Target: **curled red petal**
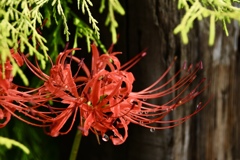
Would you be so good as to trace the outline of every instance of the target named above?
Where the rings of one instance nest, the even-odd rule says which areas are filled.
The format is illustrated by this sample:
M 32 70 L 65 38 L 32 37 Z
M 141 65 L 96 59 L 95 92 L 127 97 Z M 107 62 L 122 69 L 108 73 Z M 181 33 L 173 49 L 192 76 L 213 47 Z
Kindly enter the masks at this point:
M 4 122 L 1 122 L 0 124 L 0 128 L 1 128 L 5 127 L 10 120 L 11 119 L 11 115 L 7 110 L 3 109 L 0 108 L 0 120 Z

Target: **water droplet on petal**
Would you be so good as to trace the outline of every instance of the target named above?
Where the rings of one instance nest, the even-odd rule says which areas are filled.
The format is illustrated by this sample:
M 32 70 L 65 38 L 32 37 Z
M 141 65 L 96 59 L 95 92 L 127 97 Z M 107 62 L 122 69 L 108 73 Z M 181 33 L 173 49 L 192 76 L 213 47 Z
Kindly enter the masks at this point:
M 148 53 L 144 52 L 140 55 L 143 57 L 147 55 L 146 54 Z
M 196 110 L 199 110 L 202 106 L 202 102 L 199 102 L 197 105 Z
M 155 132 L 155 128 L 150 128 L 150 132 Z
M 192 63 L 188 68 L 188 72 L 190 72 L 193 66 Z
M 106 142 L 109 140 L 109 136 L 105 134 L 102 136 L 102 140 Z
M 183 68 L 185 71 L 187 67 L 187 63 L 185 61 L 183 64 Z

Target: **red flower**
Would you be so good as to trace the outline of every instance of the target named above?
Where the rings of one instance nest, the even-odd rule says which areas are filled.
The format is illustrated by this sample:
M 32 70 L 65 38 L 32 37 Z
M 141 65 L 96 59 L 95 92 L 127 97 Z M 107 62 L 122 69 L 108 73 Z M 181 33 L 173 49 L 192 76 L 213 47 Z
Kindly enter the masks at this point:
M 43 104 L 46 102 L 46 98 L 42 98 L 42 96 L 37 94 L 37 90 L 24 87 L 24 88 L 17 85 L 12 82 L 13 81 L 13 77 L 12 73 L 13 67 L 9 58 L 7 60 L 4 65 L 4 71 L 1 64 L 0 67 L 0 119 L 1 121 L 0 128 L 4 127 L 10 120 L 12 115 L 21 120 L 29 124 L 41 127 L 44 127 L 48 125 L 46 125 L 42 124 L 47 122 L 48 117 L 45 112 L 38 111 L 36 110 L 40 107 L 47 107 Z M 13 58 L 19 66 L 23 66 L 24 62 L 22 58 L 19 54 L 12 49 L 10 50 Z M 16 111 L 23 114 L 28 117 L 36 121 L 32 122 L 26 120 L 20 116 L 19 115 Z M 39 119 L 38 115 L 42 117 L 42 119 Z M 34 107 L 28 107 L 33 105 L 34 103 Z
M 75 117 L 78 107 L 74 107 L 76 102 L 77 104 L 80 99 L 78 95 L 77 87 L 72 76 L 71 65 L 66 63 L 66 59 L 73 50 L 79 50 L 77 49 L 72 49 L 70 50 L 66 50 L 58 55 L 57 59 L 56 64 L 52 65 L 50 71 L 50 75 L 45 74 L 39 67 L 38 63 L 35 65 L 30 62 L 25 55 L 22 55 L 25 62 L 29 69 L 39 78 L 44 81 L 43 85 L 37 89 L 36 89 L 41 101 L 38 101 L 38 103 L 42 103 L 42 105 L 38 104 L 39 107 L 34 107 L 34 114 L 38 114 L 38 118 L 44 122 L 46 126 L 50 126 L 50 133 L 47 133 L 53 136 L 57 136 L 60 134 L 66 134 L 72 129 L 72 124 L 68 131 L 64 132 L 60 132 L 60 130 L 66 122 L 71 115 L 75 112 Z M 67 108 L 53 107 L 49 105 L 44 105 L 50 101 L 56 102 L 67 103 L 65 101 L 71 102 Z M 44 107 L 44 110 L 48 109 L 50 111 L 45 111 L 43 114 L 41 111 Z
M 13 68 L 11 63 L 9 59 L 8 58 L 4 65 L 0 63 L 0 121 L 1 119 L 0 128 L 4 127 L 10 120 L 11 116 L 11 115 L 10 111 L 14 111 L 14 109 L 10 107 L 8 107 L 8 103 L 10 103 L 15 98 L 11 99 L 12 98 L 8 97 L 10 89 L 15 89 L 14 85 L 12 83 L 13 78 L 12 71 Z M 19 54 L 14 52 L 14 51 L 12 48 L 10 51 L 12 56 L 15 60 L 19 66 L 23 64 L 23 62 Z
M 42 72 L 38 65 L 34 65 L 23 56 L 26 64 L 38 77 L 45 81 L 43 86 L 39 88 L 37 94 L 43 98 L 37 102 L 38 106 L 42 103 L 44 108 L 49 108 L 49 112 L 43 112 L 39 111 L 40 107 L 33 108 L 35 114 L 39 112 L 39 118 L 50 127 L 49 135 L 55 136 L 68 133 L 71 129 L 79 111 L 80 115 L 80 124 L 79 128 L 86 137 L 90 130 L 97 135 L 101 135 L 104 140 L 111 139 L 114 145 L 118 145 L 123 143 L 128 136 L 128 124 L 132 123 L 153 129 L 164 129 L 174 127 L 182 123 L 197 113 L 205 107 L 206 103 L 199 103 L 197 109 L 191 114 L 176 120 L 168 120 L 164 119 L 170 112 L 193 99 L 204 91 L 207 86 L 202 86 L 204 79 L 195 86 L 189 94 L 187 90 L 190 85 L 195 80 L 197 72 L 202 68 L 202 62 L 198 63 L 193 70 L 191 65 L 186 71 L 185 67 L 182 68 L 164 84 L 160 85 L 163 79 L 169 72 L 174 64 L 174 60 L 170 65 L 163 75 L 157 79 L 154 83 L 142 91 L 136 92 L 132 91 L 134 79 L 133 74 L 127 70 L 135 65 L 140 59 L 146 55 L 144 51 L 122 66 L 116 56 L 121 52 L 116 52 L 99 55 L 97 48 L 93 43 L 92 48 L 92 59 L 91 70 L 89 70 L 83 60 L 71 55 L 71 50 L 67 50 L 59 54 L 55 65 L 53 65 L 49 76 Z M 175 97 L 164 104 L 158 105 L 147 102 L 147 100 L 164 97 L 173 93 L 178 93 Z M 68 105 L 66 108 L 56 107 L 50 107 L 44 99 Z M 72 73 L 71 63 L 77 62 L 79 67 L 75 74 Z M 66 131 L 62 131 L 65 123 L 72 118 L 72 122 Z M 110 137 L 105 133 L 113 132 Z M 175 84 L 170 87 L 167 87 L 175 81 Z M 185 75 L 177 79 L 180 75 L 180 73 Z M 86 74 L 82 76 L 82 70 Z M 68 63 L 66 59 L 70 60 Z
M 121 67 L 119 60 L 114 56 L 119 53 L 103 54 L 100 57 L 95 45 L 92 45 L 93 56 L 92 61 L 92 76 L 88 77 L 88 81 L 82 92 L 81 97 L 87 98 L 87 103 L 83 103 L 80 108 L 81 127 L 84 135 L 88 135 L 88 130 L 91 129 L 94 133 L 98 132 L 103 138 L 107 138 L 105 134 L 108 130 L 114 132 L 110 137 L 114 145 L 122 144 L 126 139 L 128 135 L 128 123 L 134 123 L 146 127 L 156 129 L 162 129 L 174 127 L 182 123 L 201 110 L 206 105 L 204 104 L 191 114 L 176 120 L 162 120 L 169 112 L 191 100 L 204 91 L 205 87 L 201 89 L 200 86 L 204 81 L 204 79 L 188 94 L 183 95 L 186 90 L 195 78 L 198 70 L 202 68 L 202 64 L 201 62 L 197 64 L 194 70 L 190 70 L 171 87 L 170 87 L 165 90 L 161 90 L 171 83 L 172 83 L 184 68 L 179 71 L 163 85 L 159 86 L 159 84 L 163 78 L 167 75 L 174 63 L 173 61 L 166 72 L 155 82 L 147 88 L 139 92 L 132 92 L 132 85 L 134 81 L 133 73 L 126 71 L 131 67 L 145 55 L 145 53 L 141 53 L 125 64 Z M 176 97 L 164 104 L 157 105 L 146 102 L 146 100 L 151 99 L 160 98 L 175 92 L 179 91 Z M 169 123 L 171 125 L 165 126 L 154 126 L 159 123 L 160 124 L 165 124 Z M 125 132 L 122 136 L 119 131 L 122 127 Z M 108 70 L 105 68 L 111 68 Z

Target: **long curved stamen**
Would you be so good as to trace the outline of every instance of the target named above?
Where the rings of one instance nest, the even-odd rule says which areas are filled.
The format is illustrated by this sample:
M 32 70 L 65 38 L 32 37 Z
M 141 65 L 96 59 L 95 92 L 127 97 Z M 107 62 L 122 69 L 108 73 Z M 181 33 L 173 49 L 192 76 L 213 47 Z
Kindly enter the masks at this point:
M 32 72 L 39 78 L 44 81 L 46 81 L 47 80 L 49 76 L 42 72 L 41 69 L 40 69 L 38 64 L 37 63 L 37 67 L 30 62 L 26 57 L 25 55 L 22 55 L 23 59 L 25 63 Z
M 139 54 L 134 57 L 129 61 L 123 65 L 122 65 L 120 69 L 126 71 L 130 69 L 131 68 L 136 64 L 145 56 L 146 56 L 146 52 L 143 52 Z
M 176 60 L 176 59 L 175 57 L 174 61 L 172 61 L 168 68 L 162 75 L 163 76 L 158 77 L 160 78 L 158 79 L 151 85 L 145 89 L 141 91 L 140 90 L 140 94 L 142 92 L 146 92 L 155 86 L 157 85 L 155 84 L 158 84 L 169 72 Z

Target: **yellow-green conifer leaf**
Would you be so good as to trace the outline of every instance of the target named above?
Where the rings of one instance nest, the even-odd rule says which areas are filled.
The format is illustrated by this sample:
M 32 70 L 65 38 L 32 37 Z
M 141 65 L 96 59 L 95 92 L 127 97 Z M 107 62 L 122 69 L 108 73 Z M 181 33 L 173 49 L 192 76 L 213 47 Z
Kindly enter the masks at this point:
M 12 145 L 16 146 L 21 149 L 27 154 L 31 153 L 30 152 L 30 150 L 25 146 L 17 141 L 15 141 L 15 140 L 4 137 L 1 137 L 0 135 L 0 145 L 4 145 L 9 149 L 13 148 L 12 147 Z
M 210 23 L 209 38 L 209 44 L 211 47 L 214 43 L 215 35 L 215 16 L 212 15 L 210 18 Z

